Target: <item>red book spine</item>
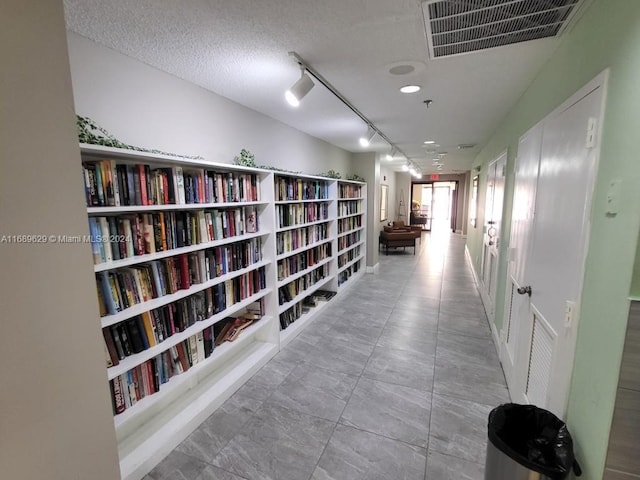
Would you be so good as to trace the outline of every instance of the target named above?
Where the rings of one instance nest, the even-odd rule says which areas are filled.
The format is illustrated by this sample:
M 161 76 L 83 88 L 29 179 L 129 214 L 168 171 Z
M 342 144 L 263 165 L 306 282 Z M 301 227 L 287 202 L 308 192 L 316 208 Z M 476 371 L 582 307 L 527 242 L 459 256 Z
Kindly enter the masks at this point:
M 149 200 L 147 194 L 147 180 L 145 170 L 145 165 L 140 164 L 135 166 L 139 169 L 138 170 L 140 179 L 141 201 L 142 205 L 149 205 Z
M 179 257 L 180 282 L 180 289 L 187 289 L 191 287 L 190 280 L 189 267 L 188 256 L 185 254 L 181 254 Z
M 177 344 L 176 347 L 178 354 L 179 360 L 182 367 L 183 372 L 186 372 L 190 367 L 190 366 L 183 343 L 182 341 L 181 343 Z

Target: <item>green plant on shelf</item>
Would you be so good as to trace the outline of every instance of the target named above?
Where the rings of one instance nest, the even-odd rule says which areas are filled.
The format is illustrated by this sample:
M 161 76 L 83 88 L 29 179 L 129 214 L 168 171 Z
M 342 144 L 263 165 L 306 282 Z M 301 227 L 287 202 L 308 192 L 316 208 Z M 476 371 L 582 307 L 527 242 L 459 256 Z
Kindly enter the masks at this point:
M 76 120 L 79 142 L 86 144 L 97 145 L 116 148 L 169 156 L 190 159 L 203 160 L 202 156 L 189 156 L 166 152 L 154 149 L 147 149 L 126 144 L 117 139 L 105 129 L 88 117 L 76 115 Z
M 340 173 L 332 169 L 327 172 L 318 174 L 317 176 L 319 176 L 336 179 L 341 179 L 341 175 Z
M 365 182 L 365 178 L 360 176 L 357 174 L 346 175 L 346 179 L 352 181 Z
M 245 149 L 242 149 L 239 156 L 236 156 L 234 160 L 235 164 L 238 165 L 248 167 L 256 167 L 255 158 L 254 154 L 249 151 Z

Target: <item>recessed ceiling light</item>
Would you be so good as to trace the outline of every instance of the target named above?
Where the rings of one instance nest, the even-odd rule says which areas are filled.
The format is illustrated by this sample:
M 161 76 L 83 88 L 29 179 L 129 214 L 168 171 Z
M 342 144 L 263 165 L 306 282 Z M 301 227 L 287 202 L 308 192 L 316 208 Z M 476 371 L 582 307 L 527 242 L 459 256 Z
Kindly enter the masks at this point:
M 414 93 L 418 92 L 421 88 L 420 86 L 416 85 L 407 85 L 402 87 L 401 86 L 400 91 L 403 93 Z
M 428 141 L 424 141 L 423 143 L 428 145 L 431 144 L 435 144 L 435 141 L 431 140 L 426 140 Z

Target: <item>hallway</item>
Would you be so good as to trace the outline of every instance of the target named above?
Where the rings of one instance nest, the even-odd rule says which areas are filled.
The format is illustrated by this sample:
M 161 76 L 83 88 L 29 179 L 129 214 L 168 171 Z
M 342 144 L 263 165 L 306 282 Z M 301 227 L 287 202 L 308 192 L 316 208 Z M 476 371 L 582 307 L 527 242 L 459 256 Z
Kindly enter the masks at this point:
M 464 254 L 464 239 L 445 230 L 423 234 L 416 253 L 380 254 L 380 274 L 366 275 L 342 296 L 335 298 L 303 332 L 260 371 L 147 476 L 144 480 L 380 480 L 397 479 L 414 480 L 483 479 L 487 415 L 493 407 L 510 400 L 484 311 Z

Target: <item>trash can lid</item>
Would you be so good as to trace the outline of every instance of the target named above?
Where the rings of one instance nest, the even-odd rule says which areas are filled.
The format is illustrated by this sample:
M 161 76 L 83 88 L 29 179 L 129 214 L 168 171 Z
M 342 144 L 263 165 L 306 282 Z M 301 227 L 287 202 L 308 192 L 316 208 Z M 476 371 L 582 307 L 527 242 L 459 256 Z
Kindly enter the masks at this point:
M 578 477 L 581 473 L 580 468 L 575 459 L 572 439 L 565 423 L 551 412 L 532 405 L 523 405 L 512 403 L 507 403 L 493 409 L 489 415 L 488 426 L 488 437 L 492 444 L 502 452 L 521 465 L 556 480 L 565 479 L 573 469 Z

